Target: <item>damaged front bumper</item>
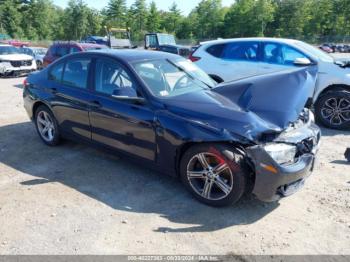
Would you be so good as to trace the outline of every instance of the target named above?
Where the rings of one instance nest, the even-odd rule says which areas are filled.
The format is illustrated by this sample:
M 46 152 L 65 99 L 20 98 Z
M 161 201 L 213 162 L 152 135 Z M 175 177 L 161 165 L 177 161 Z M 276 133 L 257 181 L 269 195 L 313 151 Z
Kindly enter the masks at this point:
M 265 149 L 265 145 L 259 145 L 251 147 L 247 149 L 248 154 L 255 167 L 255 182 L 253 190 L 253 194 L 259 199 L 266 202 L 278 201 L 280 198 L 290 196 L 299 190 L 304 184 L 305 179 L 310 175 L 314 168 L 316 156 L 319 148 L 321 135 L 320 130 L 315 124 L 310 121 L 301 127 L 300 127 L 290 131 L 286 131 L 273 141 L 273 143 L 287 143 L 291 145 L 295 145 L 298 150 L 293 163 L 285 164 L 280 164 L 275 161 Z

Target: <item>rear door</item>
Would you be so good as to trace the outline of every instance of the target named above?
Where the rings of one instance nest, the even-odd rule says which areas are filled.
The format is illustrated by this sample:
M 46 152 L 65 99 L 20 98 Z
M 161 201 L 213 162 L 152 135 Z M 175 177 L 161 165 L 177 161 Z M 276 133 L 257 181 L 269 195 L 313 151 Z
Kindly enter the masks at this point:
M 207 48 L 206 52 L 217 59 L 212 60 L 210 65 L 203 65 L 203 67 L 209 66 L 209 74 L 217 75 L 225 81 L 230 81 L 239 79 L 251 76 L 258 74 L 259 62 L 259 43 L 254 41 L 243 41 L 241 42 L 236 41 L 228 43 L 214 45 L 208 48 Z M 199 60 L 199 62 L 205 63 L 204 58 L 203 61 Z
M 87 57 L 77 57 L 64 61 L 54 66 L 49 72 L 50 92 L 54 95 L 51 104 L 55 115 L 63 132 L 71 136 L 78 138 L 82 138 L 87 140 L 91 140 L 91 131 L 88 112 L 90 106 L 91 96 L 89 89 L 91 89 L 89 74 L 91 62 L 91 58 Z
M 137 104 L 130 102 L 117 99 L 113 96 L 117 94 L 122 96 L 133 97 L 140 96 L 138 83 L 134 78 L 130 71 L 115 60 L 107 58 L 96 58 L 95 62 L 94 81 L 95 91 L 93 95 L 93 100 L 96 104 L 90 108 L 90 119 L 92 130 L 92 140 L 97 143 L 143 158 L 150 161 L 155 161 L 156 145 L 156 138 L 153 125 L 154 113 L 148 104 Z

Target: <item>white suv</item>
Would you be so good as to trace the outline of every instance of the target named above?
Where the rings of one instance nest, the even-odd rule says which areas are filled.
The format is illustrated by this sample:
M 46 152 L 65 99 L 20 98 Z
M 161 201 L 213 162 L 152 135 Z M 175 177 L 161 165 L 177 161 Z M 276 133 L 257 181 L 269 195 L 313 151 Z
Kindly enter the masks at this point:
M 314 94 L 312 98 L 315 106 L 315 111 L 318 122 L 328 127 L 338 129 L 346 129 L 350 128 L 350 63 L 335 61 L 332 57 L 320 50 L 310 45 L 300 41 L 288 39 L 268 38 L 243 38 L 239 39 L 230 39 L 210 41 L 202 43 L 189 58 L 200 67 L 214 79 L 218 82 L 226 82 L 256 75 L 265 74 L 288 69 L 292 67 L 301 66 L 317 65 L 318 75 L 318 79 Z M 283 89 L 283 83 L 275 83 L 280 85 Z
M 0 76 L 15 76 L 28 73 L 35 71 L 37 67 L 35 59 L 31 56 L 25 54 L 21 54 L 19 49 L 10 45 L 0 45 Z

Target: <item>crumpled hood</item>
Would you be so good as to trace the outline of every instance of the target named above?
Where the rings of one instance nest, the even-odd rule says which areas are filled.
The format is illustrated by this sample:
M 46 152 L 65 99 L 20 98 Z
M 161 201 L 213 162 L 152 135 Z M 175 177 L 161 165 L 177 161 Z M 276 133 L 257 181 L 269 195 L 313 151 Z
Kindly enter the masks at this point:
M 253 112 L 261 118 L 283 129 L 287 128 L 290 124 L 296 121 L 307 103 L 308 99 L 312 97 L 315 91 L 316 80 L 317 76 L 317 66 L 311 66 L 306 68 L 301 68 L 248 78 L 220 85 L 212 90 L 228 98 L 235 103 L 245 111 Z
M 34 58 L 30 56 L 25 54 L 10 54 L 8 55 L 0 55 L 0 60 L 9 61 L 16 61 L 31 60 Z
M 211 90 L 204 90 L 190 93 L 164 100 L 165 105 L 169 111 L 188 120 L 217 130 L 223 132 L 225 130 L 244 137 L 250 140 L 256 140 L 264 133 L 281 133 L 291 122 L 295 122 L 304 108 L 310 94 L 313 94 L 315 83 L 315 75 L 308 69 L 299 69 L 293 71 L 276 73 L 274 74 L 250 78 L 221 85 Z

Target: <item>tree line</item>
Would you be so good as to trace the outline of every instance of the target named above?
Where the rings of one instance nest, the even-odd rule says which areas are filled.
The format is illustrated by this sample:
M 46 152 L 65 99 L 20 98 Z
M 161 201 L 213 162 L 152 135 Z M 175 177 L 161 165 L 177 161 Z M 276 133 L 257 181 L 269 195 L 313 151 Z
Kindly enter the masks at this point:
M 230 7 L 223 7 L 221 0 L 202 0 L 188 15 L 184 15 L 175 2 L 166 10 L 159 10 L 155 2 L 148 3 L 144 0 L 135 0 L 134 4 L 128 7 L 125 0 L 110 0 L 107 6 L 101 10 L 92 9 L 82 0 L 70 0 L 66 8 L 57 7 L 51 0 L 0 0 L 0 33 L 9 35 L 13 38 L 32 40 L 79 40 L 89 35 L 106 35 L 105 27 L 117 27 L 130 28 L 131 34 L 134 41 L 141 41 L 145 32 L 165 32 L 175 34 L 178 39 L 188 39 L 194 42 L 207 39 L 260 36 L 297 38 L 312 41 L 328 37 L 334 39 L 340 36 L 339 41 L 350 34 L 350 0 L 236 0 Z

